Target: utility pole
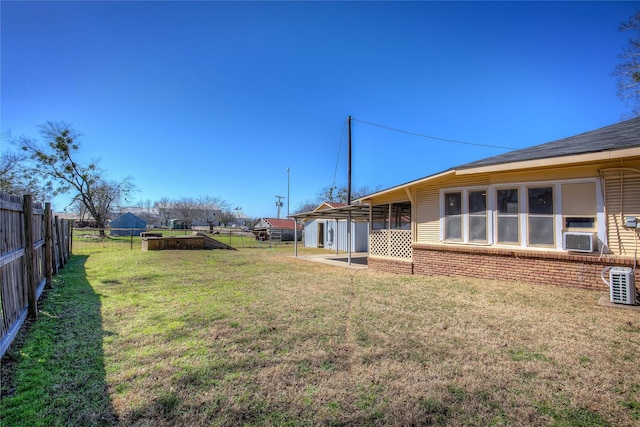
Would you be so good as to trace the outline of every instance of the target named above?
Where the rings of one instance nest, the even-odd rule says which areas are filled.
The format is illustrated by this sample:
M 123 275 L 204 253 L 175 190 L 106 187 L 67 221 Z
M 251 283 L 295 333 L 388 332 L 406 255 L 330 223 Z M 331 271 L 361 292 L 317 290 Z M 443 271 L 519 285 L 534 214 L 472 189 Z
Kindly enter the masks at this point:
M 352 129 L 351 131 L 352 123 L 352 117 L 348 115 L 348 173 L 347 204 L 350 205 L 351 203 L 351 193 L 352 181 L 351 183 L 352 175 Z
M 347 204 L 351 206 L 351 198 L 352 176 L 352 118 L 349 114 L 348 119 L 348 183 Z M 348 265 L 351 266 L 351 240 L 352 220 L 351 209 L 348 213 L 347 230 L 347 239 Z
M 290 213 L 290 169 L 288 166 L 286 170 L 288 175 L 287 196 L 287 217 L 289 217 Z
M 284 204 L 280 201 L 285 197 L 276 195 L 275 197 L 278 199 L 276 203 L 277 211 L 277 218 L 280 219 L 281 209 L 283 205 Z

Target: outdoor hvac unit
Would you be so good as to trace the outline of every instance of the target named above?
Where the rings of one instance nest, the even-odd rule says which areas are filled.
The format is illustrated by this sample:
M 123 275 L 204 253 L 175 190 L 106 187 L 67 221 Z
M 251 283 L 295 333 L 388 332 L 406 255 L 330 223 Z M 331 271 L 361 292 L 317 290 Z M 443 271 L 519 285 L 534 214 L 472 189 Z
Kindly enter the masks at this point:
M 634 306 L 636 294 L 635 296 L 634 274 L 632 268 L 626 267 L 612 267 L 609 274 L 610 282 L 610 301 L 614 303 L 629 304 Z
M 596 236 L 594 233 L 578 232 L 564 232 L 563 235 L 563 249 L 572 251 L 581 252 L 593 252 L 596 248 Z

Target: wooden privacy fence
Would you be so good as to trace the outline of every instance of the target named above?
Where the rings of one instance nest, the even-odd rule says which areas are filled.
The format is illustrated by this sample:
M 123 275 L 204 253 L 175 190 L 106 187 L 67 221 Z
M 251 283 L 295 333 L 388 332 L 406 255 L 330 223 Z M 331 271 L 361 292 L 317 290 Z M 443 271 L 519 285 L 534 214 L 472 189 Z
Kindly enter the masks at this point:
M 71 246 L 70 232 L 71 228 L 69 222 L 52 216 L 50 203 L 46 203 L 44 208 L 39 203 L 33 203 L 30 195 L 19 197 L 0 194 L 0 358 L 4 355 L 27 317 L 37 317 L 37 302 L 45 286 L 51 287 L 52 278 L 69 258 Z

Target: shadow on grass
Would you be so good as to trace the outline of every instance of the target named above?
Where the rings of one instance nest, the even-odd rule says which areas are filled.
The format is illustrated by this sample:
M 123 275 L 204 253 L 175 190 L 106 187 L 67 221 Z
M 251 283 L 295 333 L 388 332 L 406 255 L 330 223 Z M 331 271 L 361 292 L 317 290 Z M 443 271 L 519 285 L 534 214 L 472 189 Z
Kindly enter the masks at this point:
M 96 294 L 86 278 L 85 265 L 88 256 L 73 256 L 70 261 L 54 280 L 53 287 L 46 290 L 40 303 L 38 319 L 29 322 L 2 361 L 2 398 L 0 405 L 3 425 L 58 426 L 79 425 L 104 426 L 117 424 L 118 420 L 108 394 L 105 372 L 102 344 L 105 333 L 102 328 L 100 296 Z

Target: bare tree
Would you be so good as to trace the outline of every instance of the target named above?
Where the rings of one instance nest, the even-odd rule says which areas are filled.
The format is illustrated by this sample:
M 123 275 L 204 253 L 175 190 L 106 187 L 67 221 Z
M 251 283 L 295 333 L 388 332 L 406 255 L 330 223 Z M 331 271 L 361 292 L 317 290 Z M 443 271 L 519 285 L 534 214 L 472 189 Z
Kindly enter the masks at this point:
M 18 143 L 22 150 L 26 153 L 33 164 L 30 170 L 33 175 L 42 178 L 46 185 L 52 185 L 54 195 L 72 193 L 74 201 L 81 201 L 85 206 L 95 221 L 98 228 L 102 229 L 106 227 L 111 210 L 132 193 L 134 188 L 131 177 L 126 178 L 121 181 L 110 181 L 104 178 L 105 174 L 98 167 L 97 161 L 91 161 L 88 165 L 83 165 L 75 161 L 74 157 L 79 149 L 79 141 L 80 134 L 65 122 L 50 122 L 40 126 L 41 133 L 46 143 L 46 147 L 40 147 L 35 140 L 24 137 L 20 138 Z
M 227 208 L 225 208 L 220 212 L 219 217 L 219 222 L 224 225 L 222 226 L 226 226 L 230 223 L 232 223 L 235 221 L 236 217 L 233 211 Z
M 175 214 L 177 219 L 183 223 L 186 229 L 190 229 L 195 221 L 198 219 L 199 211 L 199 203 L 194 199 L 189 197 L 185 197 L 180 199 L 173 202 L 173 208 L 172 210 Z
M 348 199 L 348 190 L 346 185 L 338 186 L 334 185 L 325 187 L 318 192 L 315 199 L 309 199 L 299 205 L 298 206 L 294 213 L 310 212 L 314 210 L 324 202 L 333 203 L 347 203 Z M 381 188 L 379 186 L 372 190 L 367 186 L 363 186 L 352 189 L 351 196 L 352 201 L 377 191 Z
M 88 217 L 88 212 L 86 206 L 80 201 L 78 200 L 72 203 L 70 207 L 70 211 L 74 213 L 78 216 L 78 219 L 80 226 L 85 226 L 88 222 L 89 218 Z
M 3 151 L 0 155 L 0 192 L 17 195 L 23 193 L 22 186 L 22 178 L 19 169 L 22 162 L 26 159 L 26 155 L 16 153 L 8 151 Z
M 230 205 L 225 201 L 219 197 L 211 196 L 200 196 L 198 200 L 200 211 L 200 218 L 209 225 L 209 229 L 210 233 L 213 233 L 213 228 L 216 222 L 221 222 L 220 215 L 224 209 L 225 209 Z
M 316 209 L 322 202 L 318 202 L 317 200 L 307 200 L 307 201 L 300 203 L 294 212 L 295 213 L 301 213 L 310 212 Z
M 622 61 L 614 70 L 614 75 L 618 77 L 617 84 L 617 92 L 618 96 L 631 106 L 631 117 L 640 116 L 640 10 L 636 10 L 629 20 L 621 24 L 619 28 L 620 31 L 631 33 L 628 46 L 623 48 L 623 52 L 619 56 Z
M 153 212 L 154 205 L 150 199 L 142 200 L 137 201 L 137 207 L 139 211 L 138 215 L 150 224 L 155 222 L 156 215 Z
M 31 194 L 35 200 L 40 200 L 44 202 L 52 192 L 51 187 L 46 185 L 29 171 L 26 163 L 28 160 L 26 153 L 18 153 L 6 150 L 0 153 L 0 193 L 5 193 L 20 196 L 26 194 Z
M 85 196 L 79 194 L 75 196 L 74 201 L 81 201 L 86 207 L 96 221 L 96 226 L 100 229 L 102 235 L 104 229 L 111 218 L 113 213 L 121 209 L 120 204 L 132 190 L 132 184 L 126 179 L 119 182 L 100 179 L 95 181 Z M 97 218 L 101 218 L 99 222 Z
M 323 202 L 338 203 L 348 203 L 348 189 L 346 185 L 339 186 L 335 186 L 324 187 L 318 194 L 317 199 L 318 203 L 316 207 Z M 367 195 L 379 190 L 379 188 L 372 190 L 367 186 L 361 186 L 363 187 L 352 188 L 351 195 L 351 201 Z

